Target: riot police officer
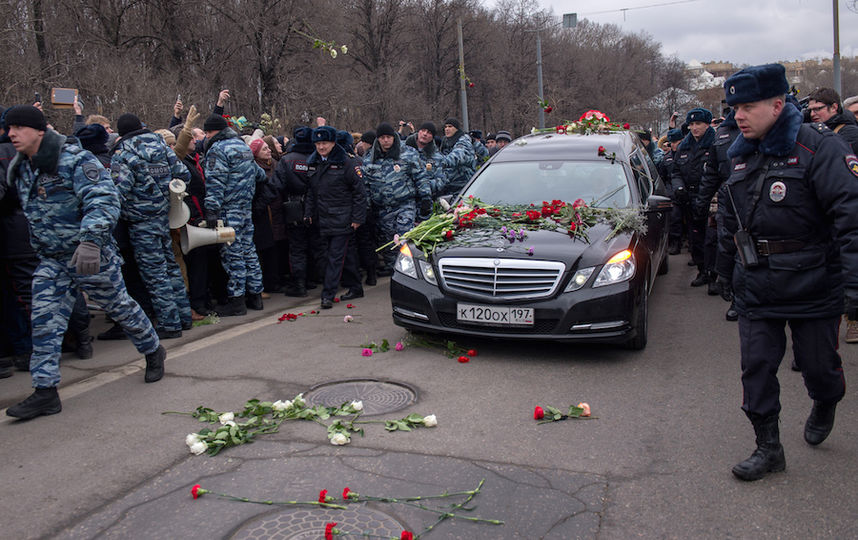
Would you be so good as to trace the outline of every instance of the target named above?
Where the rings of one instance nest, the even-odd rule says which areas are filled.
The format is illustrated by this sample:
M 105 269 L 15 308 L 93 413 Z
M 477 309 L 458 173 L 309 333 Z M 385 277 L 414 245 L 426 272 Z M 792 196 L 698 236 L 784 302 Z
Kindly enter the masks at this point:
M 742 407 L 755 429 L 757 448 L 750 457 L 733 467 L 733 474 L 743 480 L 755 480 L 785 469 L 784 450 L 779 437 L 779 386 L 776 374 L 786 347 L 785 325 L 791 326 L 794 355 L 813 405 L 804 430 L 805 441 L 812 446 L 822 443 L 833 429 L 836 405 L 845 394 L 845 382 L 837 344 L 839 322 L 845 303 L 849 320 L 858 319 L 858 160 L 844 141 L 822 124 L 802 125 L 802 114 L 785 100 L 788 86 L 783 65 L 771 64 L 746 68 L 732 75 L 725 83 L 727 104 L 735 108 L 735 119 L 741 133 L 727 153 L 732 160 L 731 175 L 725 185 L 724 223 L 728 234 L 722 236 L 720 246 L 724 256 L 718 259 L 719 279 L 732 280 L 740 334 L 743 395 Z

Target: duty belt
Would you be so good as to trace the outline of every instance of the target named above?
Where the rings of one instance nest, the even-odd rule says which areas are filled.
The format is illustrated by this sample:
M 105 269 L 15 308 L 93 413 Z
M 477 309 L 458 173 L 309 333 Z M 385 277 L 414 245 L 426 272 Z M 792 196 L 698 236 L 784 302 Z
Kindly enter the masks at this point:
M 761 256 L 766 256 L 774 254 L 778 254 L 789 253 L 801 250 L 807 245 L 805 242 L 797 240 L 756 240 L 756 247 L 757 251 Z

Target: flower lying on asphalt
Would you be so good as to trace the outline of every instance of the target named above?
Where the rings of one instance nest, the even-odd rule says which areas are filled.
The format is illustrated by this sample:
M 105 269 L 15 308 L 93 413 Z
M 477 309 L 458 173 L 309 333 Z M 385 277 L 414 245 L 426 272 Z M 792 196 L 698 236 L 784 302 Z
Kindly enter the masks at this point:
M 352 309 L 356 307 L 352 304 L 350 303 L 346 305 L 347 310 L 348 309 Z
M 423 424 L 427 427 L 436 427 L 437 425 L 437 420 L 435 415 L 433 414 L 434 415 L 429 415 L 423 418 Z
M 413 534 L 410 532 L 406 530 L 401 533 L 401 535 L 400 540 L 413 540 Z
M 474 357 L 478 355 L 478 353 L 476 349 L 469 349 L 467 352 L 467 356 Z
M 342 433 L 336 433 L 331 436 L 330 441 L 332 445 L 345 445 L 350 442 L 350 438 Z
M 229 422 L 233 422 L 235 418 L 234 413 L 232 412 L 228 412 L 221 414 L 218 419 L 222 425 L 226 425 Z
M 418 336 L 414 334 L 409 334 L 404 345 L 413 346 L 430 349 L 442 349 L 448 357 L 457 359 L 461 362 L 465 362 L 460 357 L 477 356 L 477 350 L 460 346 L 455 341 L 447 340 L 440 340 L 422 336 Z
M 292 401 L 286 400 L 287 401 L 277 400 L 272 405 L 272 410 L 276 412 L 282 412 L 288 410 L 293 405 Z
M 343 320 L 347 323 L 352 322 L 354 318 L 350 315 L 346 315 Z
M 467 356 L 463 355 L 458 357 L 458 362 L 462 363 L 466 363 L 470 361 L 470 358 Z
M 325 540 L 333 540 L 333 535 L 338 533 L 339 531 L 334 528 L 337 524 L 336 522 L 330 522 L 326 524 L 324 536 Z
M 334 299 L 333 297 L 333 301 L 334 303 L 338 303 L 340 302 L 340 298 L 339 297 L 335 297 Z
M 206 493 L 208 493 L 208 490 L 202 489 L 200 485 L 196 483 L 191 489 L 191 493 L 194 499 L 196 499 L 200 496 Z
M 370 357 L 374 354 L 373 353 L 372 349 L 368 348 L 364 348 L 362 351 L 362 356 L 366 357 Z
M 362 411 L 363 409 L 363 405 L 362 401 L 358 400 L 353 400 L 350 404 L 352 408 L 356 411 Z
M 404 346 L 402 342 L 401 341 L 396 343 L 394 348 L 395 348 L 396 351 L 402 351 L 404 348 Z
M 541 423 L 553 422 L 568 419 L 590 419 L 596 417 L 591 417 L 591 410 L 589 404 L 582 402 L 576 405 L 571 405 L 565 413 L 554 407 L 547 405 L 543 408 L 539 406 L 535 406 L 533 418 Z

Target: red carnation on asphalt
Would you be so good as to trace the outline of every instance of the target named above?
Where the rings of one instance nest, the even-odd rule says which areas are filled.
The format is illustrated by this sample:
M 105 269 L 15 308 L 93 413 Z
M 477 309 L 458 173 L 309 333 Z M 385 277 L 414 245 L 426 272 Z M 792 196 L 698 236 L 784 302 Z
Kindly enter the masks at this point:
M 350 304 L 347 304 L 346 308 L 351 309 L 355 307 L 353 304 L 349 303 Z
M 539 420 L 544 418 L 544 413 L 543 409 L 539 406 L 535 406 L 534 412 L 533 416 L 535 420 Z
M 206 490 L 201 489 L 201 487 L 198 483 L 191 488 L 191 493 L 193 497 L 193 499 L 196 499 L 203 494 L 207 492 Z
M 349 500 L 350 496 L 349 498 L 350 491 L 351 491 L 349 487 L 345 487 L 343 491 L 343 500 Z
M 413 535 L 411 532 L 407 531 L 403 531 L 401 535 L 400 540 L 413 540 Z
M 330 522 L 326 524 L 325 531 L 325 540 L 333 540 L 333 532 L 334 528 L 337 523 L 335 522 Z
M 470 349 L 467 351 L 467 355 L 471 357 L 473 357 L 477 356 L 478 353 L 476 349 Z
M 326 501 L 327 491 L 328 490 L 324 489 L 320 491 L 318 501 L 320 503 L 325 503 Z
M 466 363 L 469 362 L 470 358 L 467 356 L 462 355 L 464 356 L 458 356 L 458 362 L 462 363 Z

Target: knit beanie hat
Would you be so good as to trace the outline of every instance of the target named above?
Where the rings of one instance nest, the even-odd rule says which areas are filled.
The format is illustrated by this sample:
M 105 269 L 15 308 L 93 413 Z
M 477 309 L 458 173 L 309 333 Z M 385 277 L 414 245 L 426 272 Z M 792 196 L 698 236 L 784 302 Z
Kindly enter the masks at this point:
M 261 139 L 254 139 L 250 142 L 249 146 L 255 158 L 262 147 L 267 144 Z
M 453 117 L 452 117 L 445 119 L 445 125 L 452 125 L 456 130 L 460 130 L 461 129 L 461 125 L 458 119 Z
M 131 113 L 122 114 L 117 121 L 117 131 L 120 137 L 124 137 L 128 133 L 142 129 L 142 124 L 139 118 L 135 115 Z
M 74 136 L 80 141 L 81 145 L 85 150 L 95 146 L 106 145 L 108 141 L 109 135 L 105 128 L 100 124 L 90 124 L 80 128 L 75 132 Z
M 369 130 L 361 134 L 360 141 L 372 145 L 376 138 L 376 132 L 373 130 Z
M 12 107 L 5 112 L 5 126 L 12 126 L 29 127 L 41 131 L 47 131 L 47 126 L 46 119 L 41 111 L 35 107 L 30 105 L 18 105 Z
M 398 136 L 392 125 L 386 122 L 382 122 L 377 126 L 376 130 L 376 138 L 384 135 L 394 136 Z
M 203 127 L 203 131 L 219 131 L 227 128 L 228 126 L 226 119 L 222 116 L 217 114 L 211 114 L 205 121 Z
M 435 125 L 433 122 L 427 121 L 427 122 L 422 123 L 418 131 L 422 130 L 426 130 L 430 132 L 433 136 L 433 137 L 437 135 L 437 130 Z

